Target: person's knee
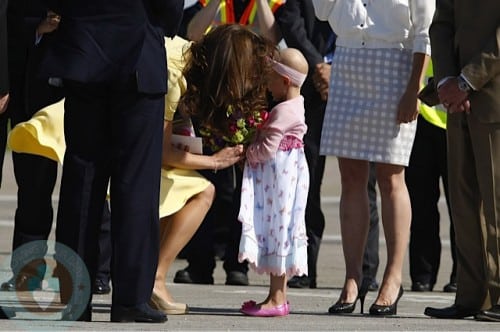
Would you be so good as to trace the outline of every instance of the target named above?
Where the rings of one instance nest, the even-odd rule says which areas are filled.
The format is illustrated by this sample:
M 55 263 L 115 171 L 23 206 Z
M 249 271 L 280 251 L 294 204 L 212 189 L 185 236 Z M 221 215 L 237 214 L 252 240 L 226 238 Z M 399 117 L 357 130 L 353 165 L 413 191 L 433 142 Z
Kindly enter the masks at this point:
M 216 190 L 215 192 L 215 187 L 214 185 L 210 183 L 208 187 L 202 192 L 199 194 L 201 199 L 210 207 L 212 204 L 215 198 Z

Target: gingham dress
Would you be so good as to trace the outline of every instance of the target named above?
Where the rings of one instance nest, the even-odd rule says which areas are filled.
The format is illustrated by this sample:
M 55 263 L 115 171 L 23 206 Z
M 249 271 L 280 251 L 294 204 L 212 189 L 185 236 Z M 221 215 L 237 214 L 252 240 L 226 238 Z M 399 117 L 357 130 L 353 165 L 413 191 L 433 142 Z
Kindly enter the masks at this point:
M 398 103 L 406 87 L 410 75 L 412 63 L 412 52 L 408 50 L 390 49 L 370 49 L 337 47 L 331 71 L 331 81 L 327 106 L 322 130 L 320 154 L 340 157 L 407 166 L 409 159 L 416 131 L 416 121 L 406 124 L 397 124 L 396 120 Z

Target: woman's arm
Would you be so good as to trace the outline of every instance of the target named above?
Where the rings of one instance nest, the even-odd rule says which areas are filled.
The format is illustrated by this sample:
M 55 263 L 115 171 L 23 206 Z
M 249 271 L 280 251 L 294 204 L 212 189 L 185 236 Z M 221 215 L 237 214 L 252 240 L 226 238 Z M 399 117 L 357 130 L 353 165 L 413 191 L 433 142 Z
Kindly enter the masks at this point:
M 419 102 L 417 96 L 421 86 L 429 60 L 429 55 L 422 53 L 414 53 L 413 58 L 413 64 L 409 80 L 406 89 L 399 102 L 398 108 L 397 119 L 397 123 L 407 123 L 416 120 L 418 113 Z
M 174 167 L 184 169 L 198 170 L 205 169 L 211 169 L 215 171 L 226 168 L 234 164 L 243 158 L 244 154 L 242 145 L 225 148 L 210 156 L 206 155 L 197 155 L 177 148 L 171 145 L 172 125 L 172 121 L 165 121 L 164 124 L 163 147 L 162 160 L 162 167 Z
M 195 14 L 191 20 L 188 24 L 187 31 L 186 35 L 189 40 L 196 41 L 200 40 L 203 36 L 208 28 L 212 23 L 220 5 L 220 0 L 210 0 L 208 4 Z
M 259 30 L 261 35 L 271 40 L 274 44 L 278 44 L 282 37 L 281 32 L 277 23 L 276 22 L 274 15 L 269 5 L 267 0 L 257 0 L 257 13 Z

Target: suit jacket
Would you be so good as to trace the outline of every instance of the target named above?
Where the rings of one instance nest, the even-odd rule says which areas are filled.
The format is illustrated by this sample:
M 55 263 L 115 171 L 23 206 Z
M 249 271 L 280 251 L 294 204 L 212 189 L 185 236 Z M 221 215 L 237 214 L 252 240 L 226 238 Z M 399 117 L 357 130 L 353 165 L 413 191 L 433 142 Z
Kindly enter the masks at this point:
M 316 64 L 324 62 L 323 57 L 327 50 L 327 42 L 332 32 L 331 28 L 327 22 L 323 22 L 318 20 L 315 15 L 313 6 L 311 0 L 287 0 L 284 5 L 279 8 L 275 14 L 278 23 L 280 27 L 287 46 L 295 48 L 301 51 L 308 62 L 310 74 L 314 72 Z
M 164 45 L 164 36 L 174 36 L 182 19 L 183 1 L 175 0 L 77 0 L 68 1 L 61 0 L 50 0 L 48 6 L 61 15 L 62 19 L 53 41 L 42 64 L 42 76 L 58 77 L 84 83 L 90 83 L 119 80 L 136 76 L 138 92 L 149 93 L 165 93 L 167 86 L 167 76 L 166 57 Z
M 8 63 L 7 52 L 7 27 L 6 22 L 7 0 L 0 0 L 0 95 L 6 94 L 9 90 Z
M 296 48 L 302 52 L 308 62 L 309 68 L 309 74 L 303 87 L 302 92 L 306 100 L 312 97 L 319 98 L 319 95 L 314 87 L 312 80 L 312 74 L 314 73 L 316 64 L 324 62 L 323 57 L 328 50 L 328 41 L 332 34 L 332 30 L 328 22 L 324 22 L 317 19 L 315 15 L 314 8 L 310 0 L 287 0 L 284 5 L 279 8 L 275 14 L 276 19 L 279 25 L 284 39 L 288 47 Z
M 490 123 L 500 123 L 500 0 L 483 0 L 479 3 L 471 0 L 438 0 L 436 4 L 436 12 L 430 29 L 430 33 L 434 74 L 438 82 L 442 79 L 449 76 L 458 76 L 461 72 L 477 91 L 472 91 L 470 95 L 471 109 L 471 115 L 477 117 L 481 122 Z

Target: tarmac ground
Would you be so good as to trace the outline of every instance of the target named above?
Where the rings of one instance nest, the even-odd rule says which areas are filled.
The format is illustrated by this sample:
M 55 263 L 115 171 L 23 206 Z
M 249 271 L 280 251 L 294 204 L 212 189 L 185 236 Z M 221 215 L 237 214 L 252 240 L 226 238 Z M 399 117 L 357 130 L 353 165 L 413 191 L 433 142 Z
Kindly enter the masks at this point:
M 448 229 L 449 223 L 443 199 L 439 204 L 442 218 L 441 235 L 443 244 L 441 266 L 434 292 L 411 292 L 411 282 L 408 270 L 408 259 L 406 259 L 403 275 L 403 285 L 405 292 L 399 303 L 396 317 L 379 318 L 360 313 L 359 302 L 354 314 L 332 316 L 326 310 L 339 298 L 344 278 L 344 265 L 338 217 L 338 206 L 340 186 L 336 160 L 328 157 L 323 186 L 322 203 L 327 219 L 327 224 L 318 262 L 318 289 L 288 289 L 288 297 L 291 307 L 291 314 L 285 317 L 273 318 L 246 317 L 238 311 L 244 301 L 253 299 L 257 301 L 263 300 L 267 295 L 269 278 L 249 271 L 250 286 L 225 286 L 225 273 L 219 260 L 214 273 L 215 285 L 199 285 L 177 284 L 172 282 L 175 271 L 186 267 L 186 261 L 181 259 L 175 261 L 167 277 L 167 284 L 176 301 L 188 303 L 191 312 L 186 315 L 169 315 L 167 322 L 163 324 L 109 323 L 111 295 L 94 295 L 93 300 L 93 311 L 92 322 L 76 322 L 60 321 L 60 307 L 56 280 L 47 273 L 43 290 L 32 292 L 0 292 L 0 306 L 16 312 L 16 317 L 9 320 L 0 320 L 0 331 L 20 330 L 24 331 L 39 330 L 67 330 L 120 331 L 139 330 L 143 331 L 174 330 L 226 331 L 239 330 L 285 330 L 308 331 L 338 330 L 346 331 L 473 331 L 500 330 L 500 324 L 476 321 L 472 319 L 452 320 L 442 320 L 426 317 L 423 313 L 425 306 L 444 307 L 453 304 L 454 294 L 441 292 L 448 280 L 451 269 L 451 260 Z M 12 275 L 9 268 L 16 201 L 16 186 L 13 178 L 11 157 L 7 155 L 4 164 L 2 186 L 0 192 L 0 282 L 6 281 Z M 381 230 L 380 264 L 377 280 L 381 281 L 386 259 L 383 235 Z M 377 293 L 369 292 L 365 305 L 365 313 L 375 299 Z M 58 187 L 54 194 L 54 204 L 57 204 Z

